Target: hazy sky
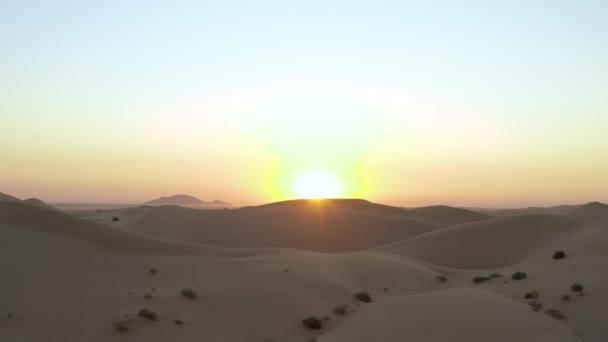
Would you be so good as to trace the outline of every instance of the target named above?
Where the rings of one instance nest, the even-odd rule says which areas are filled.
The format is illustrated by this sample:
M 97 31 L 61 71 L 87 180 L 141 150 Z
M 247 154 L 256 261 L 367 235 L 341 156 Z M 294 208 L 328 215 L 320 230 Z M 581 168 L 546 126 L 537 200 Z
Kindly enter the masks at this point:
M 264 202 L 297 197 L 298 179 L 314 173 L 333 178 L 340 197 L 364 197 L 376 201 L 407 205 L 438 203 L 458 205 L 511 206 L 567 202 L 608 201 L 608 1 L 98 1 L 3 1 L 0 7 L 0 191 L 21 197 L 39 197 L 47 201 L 134 202 L 176 193 L 189 193 L 206 200 L 219 199 L 235 202 Z

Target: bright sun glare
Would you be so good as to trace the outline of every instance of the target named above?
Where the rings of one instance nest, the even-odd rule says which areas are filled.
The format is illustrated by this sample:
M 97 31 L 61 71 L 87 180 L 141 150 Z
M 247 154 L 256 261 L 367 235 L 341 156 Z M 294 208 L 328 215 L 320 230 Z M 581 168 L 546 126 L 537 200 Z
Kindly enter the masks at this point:
M 319 172 L 305 174 L 298 178 L 295 183 L 295 194 L 300 198 L 316 199 L 325 198 L 332 198 L 337 196 L 340 190 L 337 179 L 331 175 Z

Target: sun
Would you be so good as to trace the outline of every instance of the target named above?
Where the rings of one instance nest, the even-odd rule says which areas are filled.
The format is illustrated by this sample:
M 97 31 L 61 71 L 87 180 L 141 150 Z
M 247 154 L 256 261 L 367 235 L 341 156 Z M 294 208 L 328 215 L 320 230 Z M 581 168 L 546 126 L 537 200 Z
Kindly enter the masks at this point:
M 294 186 L 294 192 L 298 198 L 314 199 L 331 198 L 338 197 L 340 190 L 339 182 L 336 178 L 329 174 L 321 172 L 313 172 L 311 173 L 307 173 L 296 179 Z

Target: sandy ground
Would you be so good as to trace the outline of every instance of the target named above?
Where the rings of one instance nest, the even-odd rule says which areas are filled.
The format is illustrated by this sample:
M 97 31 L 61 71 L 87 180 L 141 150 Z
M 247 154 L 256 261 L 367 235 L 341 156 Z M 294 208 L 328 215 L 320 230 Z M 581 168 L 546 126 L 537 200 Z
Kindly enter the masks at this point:
M 413 211 L 360 201 L 327 201 L 323 204 L 299 201 L 232 210 L 197 210 L 174 207 L 146 207 L 66 213 L 18 200 L 0 200 L 0 263 L 2 271 L 0 286 L 0 341 L 344 341 L 605 341 L 608 337 L 605 319 L 608 315 L 608 208 L 595 203 L 566 215 L 522 215 L 496 218 L 452 208 L 436 207 Z M 322 330 L 305 329 L 301 321 L 311 315 L 324 319 Z M 525 292 L 537 291 L 542 308 L 536 313 L 524 298 Z M 150 321 L 136 315 L 142 307 L 155 311 L 159 319 Z M 352 294 L 366 290 L 373 299 L 370 304 L 355 300 Z M 471 278 L 494 273 L 504 275 L 475 285 Z M 191 287 L 199 296 L 195 299 L 184 298 L 179 291 Z M 113 323 L 127 319 L 129 332 L 118 332 Z M 559 310 L 566 318 L 557 321 L 544 311 L 550 309 Z M 574 282 L 584 285 L 583 297 L 569 289 Z M 525 280 L 511 280 L 510 274 L 519 271 L 528 273 Z M 565 259 L 553 260 L 553 251 L 560 249 L 568 253 Z M 338 315 L 332 310 L 346 304 L 346 315 Z M 571 297 L 567 302 L 560 299 L 565 293 Z M 446 282 L 438 281 L 438 275 L 448 277 Z

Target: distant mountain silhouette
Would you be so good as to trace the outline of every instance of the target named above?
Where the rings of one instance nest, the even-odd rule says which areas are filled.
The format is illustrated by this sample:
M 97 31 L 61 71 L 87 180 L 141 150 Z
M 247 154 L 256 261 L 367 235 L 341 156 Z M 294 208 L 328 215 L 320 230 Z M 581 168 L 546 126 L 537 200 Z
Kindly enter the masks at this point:
M 189 195 L 180 194 L 172 196 L 164 196 L 160 198 L 143 203 L 146 205 L 156 206 L 167 205 L 190 206 L 220 205 L 228 205 L 228 203 L 219 200 L 215 200 L 210 202 L 206 202 L 195 197 Z

